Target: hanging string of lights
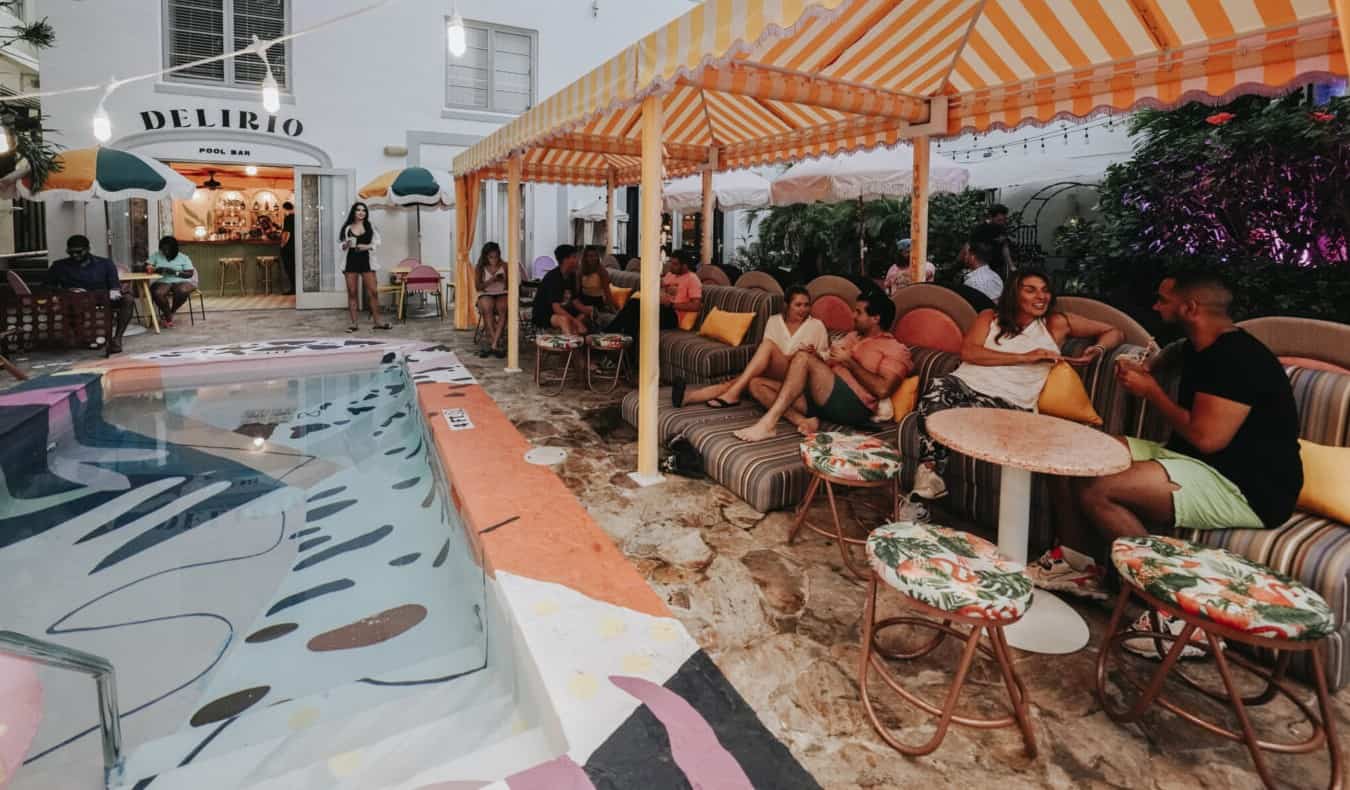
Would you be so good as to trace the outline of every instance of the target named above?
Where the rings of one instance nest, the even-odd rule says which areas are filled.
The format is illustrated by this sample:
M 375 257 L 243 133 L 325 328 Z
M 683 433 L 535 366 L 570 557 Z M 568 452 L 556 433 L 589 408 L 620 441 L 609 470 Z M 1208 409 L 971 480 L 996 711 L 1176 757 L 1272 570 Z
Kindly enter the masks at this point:
M 1010 141 L 983 145 L 979 145 L 980 135 L 973 135 L 970 145 L 953 146 L 949 144 L 944 146 L 941 141 L 936 141 L 937 148 L 942 154 L 955 161 L 971 162 L 999 157 L 1017 153 L 1029 153 L 1035 144 L 1042 153 L 1047 149 L 1046 142 L 1061 138 L 1064 143 L 1069 143 L 1072 135 L 1082 133 L 1084 141 L 1091 140 L 1090 133 L 1092 129 L 1107 129 L 1112 130 L 1125 127 L 1124 119 L 1109 113 L 1106 117 L 1087 123 L 1074 125 L 1065 123 L 1058 129 Z
M 112 138 L 112 123 L 105 106 L 108 97 L 122 86 L 136 82 L 159 78 L 176 72 L 252 54 L 260 58 L 265 66 L 265 75 L 260 86 L 262 106 L 271 115 L 280 110 L 280 88 L 266 53 L 273 47 L 377 10 L 398 0 L 377 0 L 366 5 L 322 21 L 303 29 L 264 42 L 254 35 L 250 44 L 244 48 L 121 79 L 112 76 L 106 83 L 85 85 L 61 89 L 37 91 L 4 96 L 3 102 L 103 91 L 92 117 L 93 134 L 101 144 Z M 463 23 L 460 19 L 460 38 L 463 39 Z

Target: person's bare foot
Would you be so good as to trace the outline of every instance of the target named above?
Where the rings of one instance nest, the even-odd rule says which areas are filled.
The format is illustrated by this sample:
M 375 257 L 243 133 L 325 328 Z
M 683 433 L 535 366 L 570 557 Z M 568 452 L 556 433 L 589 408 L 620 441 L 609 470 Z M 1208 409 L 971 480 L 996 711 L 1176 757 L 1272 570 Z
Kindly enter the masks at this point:
M 758 422 L 748 428 L 735 431 L 734 434 L 737 438 L 747 442 L 756 442 L 766 440 L 773 437 L 774 433 L 771 425 L 767 427 Z
M 803 435 L 809 436 L 819 431 L 820 427 L 820 420 L 813 417 L 811 418 L 804 418 L 796 423 L 797 431 Z

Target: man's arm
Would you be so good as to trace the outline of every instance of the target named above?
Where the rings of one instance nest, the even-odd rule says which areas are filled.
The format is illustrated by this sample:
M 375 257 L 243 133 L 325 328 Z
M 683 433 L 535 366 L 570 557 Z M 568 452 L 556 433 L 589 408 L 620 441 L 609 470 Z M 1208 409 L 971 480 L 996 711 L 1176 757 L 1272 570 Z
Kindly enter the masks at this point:
M 110 259 L 104 260 L 104 275 L 105 287 L 109 292 L 120 291 L 120 285 L 119 272 L 114 262 Z
M 1187 410 L 1171 399 L 1154 377 L 1139 369 L 1124 369 L 1120 375 L 1122 383 L 1132 393 L 1143 398 L 1160 412 L 1177 433 L 1200 452 L 1209 455 L 1220 451 L 1227 447 L 1251 411 L 1250 405 L 1211 394 L 1200 392 L 1196 393 L 1192 409 Z
M 912 361 L 907 350 L 904 359 L 894 364 L 881 363 L 879 373 L 873 373 L 865 369 L 851 353 L 841 362 L 863 386 L 877 398 L 885 397 L 892 394 L 912 368 Z

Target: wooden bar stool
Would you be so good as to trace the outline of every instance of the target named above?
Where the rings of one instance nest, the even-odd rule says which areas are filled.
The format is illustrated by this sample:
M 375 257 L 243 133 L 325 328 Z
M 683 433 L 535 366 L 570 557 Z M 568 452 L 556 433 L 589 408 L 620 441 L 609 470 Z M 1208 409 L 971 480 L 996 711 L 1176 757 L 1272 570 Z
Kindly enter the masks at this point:
M 241 257 L 223 257 L 218 260 L 218 273 L 220 289 L 219 295 L 223 298 L 229 280 L 233 274 L 234 285 L 238 290 L 240 297 L 246 294 L 244 282 L 244 267 L 245 259 Z
M 897 448 L 875 437 L 831 432 L 820 432 L 809 437 L 800 444 L 801 459 L 812 477 L 804 498 L 797 511 L 795 525 L 787 541 L 793 543 L 804 526 L 836 542 L 846 567 L 857 577 L 865 580 L 869 575 L 854 564 L 848 549 L 850 545 L 866 545 L 866 540 L 845 536 L 835 501 L 834 487 L 859 488 L 891 488 L 891 503 L 897 500 L 901 459 Z M 834 529 L 829 531 L 810 523 L 807 518 L 810 507 L 823 482 L 828 497 Z M 894 518 L 894 509 L 885 518 Z
M 582 336 L 563 334 L 540 334 L 535 337 L 536 350 L 535 373 L 534 377 L 536 385 L 542 387 L 546 385 L 551 386 L 556 383 L 558 387 L 557 394 L 561 394 L 566 384 L 568 374 L 577 351 L 581 349 L 584 341 Z M 561 374 L 554 380 L 545 380 L 542 375 L 542 361 L 546 354 L 566 354 Z
M 266 295 L 271 295 L 273 291 L 273 285 L 274 273 L 280 264 L 280 258 L 276 256 L 256 256 L 255 261 L 255 290 Z
M 1328 636 L 1336 631 L 1335 615 L 1322 597 L 1296 580 L 1233 553 L 1162 536 L 1116 539 L 1110 556 L 1123 584 L 1097 661 L 1097 695 L 1108 716 L 1121 723 L 1139 722 L 1154 702 L 1184 720 L 1220 736 L 1247 745 L 1259 776 L 1267 787 L 1277 787 L 1263 753 L 1308 754 L 1326 746 L 1330 760 L 1329 789 L 1344 786 L 1340 749 L 1321 656 Z M 1107 665 L 1112 654 L 1126 640 L 1151 642 L 1163 660 L 1145 685 L 1122 671 L 1115 673 L 1140 696 L 1128 709 L 1114 706 L 1106 692 Z M 1310 737 L 1298 743 L 1275 743 L 1258 739 L 1246 707 L 1265 705 L 1281 694 L 1297 707 L 1312 729 Z M 1161 694 L 1169 675 L 1214 701 L 1230 705 L 1242 729 L 1239 733 L 1203 718 Z M 1223 682 L 1224 693 L 1214 692 L 1175 667 L 1196 631 L 1201 633 Z M 1318 712 L 1314 712 L 1302 698 L 1304 693 L 1288 684 L 1284 676 L 1294 652 L 1310 652 Z M 1223 641 L 1274 651 L 1276 659 L 1273 669 L 1261 667 L 1228 650 Z M 1245 698 L 1235 684 L 1230 662 L 1265 682 L 1263 692 Z M 1137 624 L 1121 629 L 1132 596 L 1151 607 L 1145 631 Z M 1163 627 L 1155 612 L 1164 613 L 1185 623 L 1179 635 Z
M 1027 690 L 1017 675 L 1004 634 L 1004 627 L 1018 621 L 1032 604 L 1032 585 L 1022 566 L 1001 556 L 994 545 L 976 536 L 943 527 L 925 524 L 897 523 L 874 529 L 865 544 L 871 569 L 862 628 L 859 680 L 861 701 L 877 733 L 892 747 L 909 756 L 922 756 L 938 749 L 952 723 L 986 730 L 1014 726 L 1020 729 L 1027 755 L 1034 758 L 1038 752 L 1029 716 Z M 963 641 L 964 647 L 951 685 L 941 708 L 903 688 L 885 660 L 912 660 L 928 655 L 949 636 Z M 939 719 L 933 736 L 920 746 L 902 743 L 878 720 L 868 688 L 868 673 L 874 669 L 900 698 Z M 997 664 L 1011 704 L 1011 715 L 994 720 L 956 715 L 960 695 L 977 651 Z M 882 630 L 904 625 L 936 632 L 930 640 L 913 651 L 885 649 L 877 640 Z M 926 617 L 904 616 L 875 621 L 878 586 L 883 582 L 903 597 L 905 607 Z M 987 634 L 988 645 L 980 640 Z
M 617 386 L 623 372 L 627 349 L 633 344 L 633 337 L 625 335 L 610 333 L 599 333 L 587 335 L 586 358 L 586 381 L 588 389 L 597 392 L 611 393 Z M 603 390 L 597 389 L 592 378 L 592 362 L 593 354 L 601 354 L 603 359 L 612 354 L 616 356 L 612 380 L 606 376 L 608 387 Z

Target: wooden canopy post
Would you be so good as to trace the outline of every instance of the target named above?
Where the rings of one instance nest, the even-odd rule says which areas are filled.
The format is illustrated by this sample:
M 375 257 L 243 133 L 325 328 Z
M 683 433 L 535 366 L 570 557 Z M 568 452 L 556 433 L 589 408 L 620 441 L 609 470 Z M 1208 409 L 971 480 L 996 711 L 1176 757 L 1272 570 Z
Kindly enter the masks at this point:
M 520 372 L 519 361 L 519 279 L 521 247 L 520 243 L 521 211 L 521 179 L 524 155 L 518 153 L 509 158 L 508 169 L 507 247 L 506 251 L 508 288 L 507 347 L 507 359 L 506 372 L 513 373 Z
M 713 177 L 719 166 L 717 149 L 713 148 L 710 153 L 709 161 L 702 170 L 702 198 L 700 262 L 702 267 L 708 265 L 713 261 L 715 196 L 713 189 Z
M 615 203 L 616 193 L 616 178 L 614 168 L 610 166 L 607 170 L 606 196 L 606 229 L 605 236 L 606 254 L 615 254 L 615 239 L 616 207 Z
M 642 154 L 640 200 L 640 320 L 638 391 L 639 395 L 638 422 L 638 470 L 631 477 L 643 487 L 664 481 L 658 470 L 658 448 L 659 326 L 661 254 L 662 166 L 663 106 L 661 96 L 651 96 L 644 100 L 642 106 Z
M 1342 51 L 1342 56 L 1346 64 L 1347 69 L 1350 73 L 1350 0 L 1336 0 L 1335 5 Z
M 925 135 L 911 139 L 913 154 L 913 175 L 911 227 L 911 249 L 910 262 L 912 283 L 920 283 L 924 281 L 924 272 L 927 255 L 929 180 L 931 154 L 929 137 Z

